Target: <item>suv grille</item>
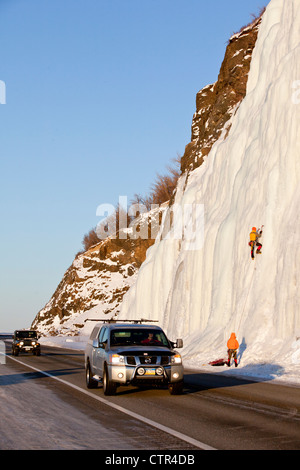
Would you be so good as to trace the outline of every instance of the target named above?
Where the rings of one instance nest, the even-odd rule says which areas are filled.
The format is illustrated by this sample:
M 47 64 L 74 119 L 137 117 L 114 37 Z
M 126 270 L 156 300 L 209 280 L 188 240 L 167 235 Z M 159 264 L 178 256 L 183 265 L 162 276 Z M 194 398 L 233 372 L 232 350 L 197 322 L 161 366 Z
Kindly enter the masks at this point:
M 157 356 L 141 356 L 139 357 L 140 363 L 141 364 L 156 364 L 157 362 Z
M 137 358 L 134 356 L 126 356 L 126 361 L 128 365 L 133 365 L 133 366 L 138 364 L 147 365 L 157 365 L 155 364 L 168 365 L 170 361 L 170 360 L 169 356 L 138 356 Z

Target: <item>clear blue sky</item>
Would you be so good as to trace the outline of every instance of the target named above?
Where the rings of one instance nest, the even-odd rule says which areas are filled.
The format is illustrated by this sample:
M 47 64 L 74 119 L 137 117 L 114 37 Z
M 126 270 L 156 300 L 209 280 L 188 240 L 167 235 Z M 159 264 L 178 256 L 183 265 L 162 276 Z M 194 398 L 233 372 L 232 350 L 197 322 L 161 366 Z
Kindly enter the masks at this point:
M 184 152 L 185 145 L 190 141 L 192 116 L 195 110 L 196 93 L 204 86 L 216 81 L 229 37 L 252 19 L 251 13 L 257 14 L 260 8 L 268 4 L 268 0 L 30 0 L 0 0 L 0 80 L 6 84 L 6 104 L 0 104 L 1 139 L 0 144 L 1 231 L 0 298 L 0 331 L 11 331 L 16 328 L 29 327 L 36 314 L 50 298 L 75 255 L 82 247 L 83 236 L 100 221 L 96 214 L 97 206 L 103 203 L 117 204 L 119 195 L 127 195 L 129 201 L 135 193 L 148 193 L 157 173 L 162 173 L 173 158 Z

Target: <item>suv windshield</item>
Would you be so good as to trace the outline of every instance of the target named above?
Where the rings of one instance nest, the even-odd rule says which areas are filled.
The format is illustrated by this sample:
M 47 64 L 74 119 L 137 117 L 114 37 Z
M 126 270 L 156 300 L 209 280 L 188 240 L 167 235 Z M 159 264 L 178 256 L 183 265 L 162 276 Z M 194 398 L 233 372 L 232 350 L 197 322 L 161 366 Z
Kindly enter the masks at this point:
M 37 339 L 37 335 L 36 331 L 17 331 L 15 335 L 17 337 L 15 338 L 22 339 L 28 338 L 33 339 Z
M 130 345 L 137 345 L 141 346 L 146 345 L 151 345 L 164 346 L 169 347 L 170 345 L 168 340 L 162 330 L 149 329 L 137 329 L 123 328 L 125 329 L 119 328 L 121 329 L 116 329 L 111 332 L 111 336 L 110 340 L 111 342 L 111 346 Z

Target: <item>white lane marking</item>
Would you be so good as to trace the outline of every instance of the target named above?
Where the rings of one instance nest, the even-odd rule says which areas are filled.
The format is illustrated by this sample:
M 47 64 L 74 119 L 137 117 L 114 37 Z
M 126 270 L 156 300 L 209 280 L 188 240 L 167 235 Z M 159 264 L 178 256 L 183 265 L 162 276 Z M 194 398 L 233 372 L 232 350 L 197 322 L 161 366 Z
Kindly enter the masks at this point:
M 136 413 L 126 409 L 116 404 L 112 403 L 107 400 L 88 391 L 84 389 L 55 376 L 50 374 L 35 367 L 29 365 L 19 360 L 5 354 L 8 358 L 27 367 L 40 373 L 46 376 L 56 380 L 72 388 L 83 393 L 92 398 L 97 400 L 102 403 L 112 408 L 128 415 L 142 422 L 158 429 L 182 440 L 202 450 L 216 450 L 216 449 L 208 445 L 179 432 L 161 424 L 151 420 Z

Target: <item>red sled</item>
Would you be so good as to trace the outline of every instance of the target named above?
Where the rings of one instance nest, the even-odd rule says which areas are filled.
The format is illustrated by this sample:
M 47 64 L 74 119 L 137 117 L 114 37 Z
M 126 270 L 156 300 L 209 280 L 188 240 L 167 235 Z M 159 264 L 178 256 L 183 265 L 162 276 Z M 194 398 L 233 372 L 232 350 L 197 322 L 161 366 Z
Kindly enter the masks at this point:
M 225 365 L 228 361 L 227 359 L 219 359 L 211 362 L 209 362 L 209 365 L 214 366 L 221 366 Z

